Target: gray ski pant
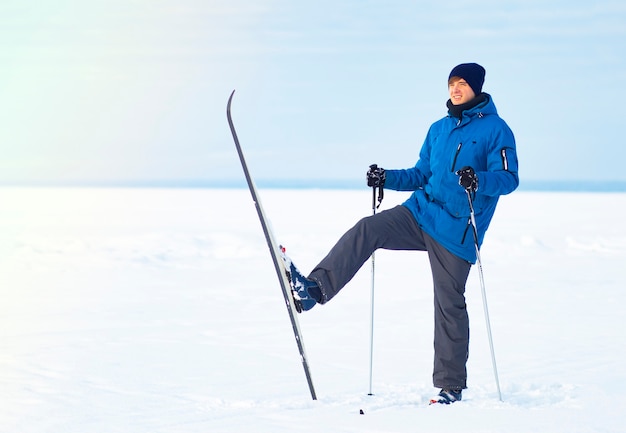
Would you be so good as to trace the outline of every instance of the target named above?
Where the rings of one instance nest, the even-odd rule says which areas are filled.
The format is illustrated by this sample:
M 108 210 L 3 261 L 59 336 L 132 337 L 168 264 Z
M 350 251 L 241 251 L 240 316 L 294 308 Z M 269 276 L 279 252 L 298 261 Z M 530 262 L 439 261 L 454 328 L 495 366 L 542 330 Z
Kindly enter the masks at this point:
M 348 283 L 376 249 L 427 251 L 430 263 L 434 286 L 434 360 L 433 381 L 434 387 L 443 388 L 462 389 L 466 388 L 469 335 L 469 322 L 464 295 L 465 287 L 471 264 L 448 251 L 430 236 L 421 230 L 412 214 L 406 207 L 400 205 L 393 208 L 362 219 L 341 237 L 325 258 L 310 273 L 309 278 L 317 282 L 322 292 L 322 303 L 329 301 Z

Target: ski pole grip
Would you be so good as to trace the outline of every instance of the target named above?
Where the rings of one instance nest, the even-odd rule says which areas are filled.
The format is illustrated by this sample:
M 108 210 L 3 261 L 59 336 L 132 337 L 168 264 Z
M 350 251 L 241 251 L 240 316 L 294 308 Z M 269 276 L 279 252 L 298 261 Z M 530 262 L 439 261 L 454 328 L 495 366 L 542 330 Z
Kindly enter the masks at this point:
M 376 189 L 378 188 L 375 186 L 373 186 L 373 208 L 375 209 L 379 207 L 380 207 L 383 197 L 383 186 L 379 184 L 378 189 L 378 198 L 376 198 L 377 193 Z M 369 167 L 371 172 L 379 168 L 377 164 L 371 164 Z M 378 202 L 378 205 L 376 205 L 376 202 Z

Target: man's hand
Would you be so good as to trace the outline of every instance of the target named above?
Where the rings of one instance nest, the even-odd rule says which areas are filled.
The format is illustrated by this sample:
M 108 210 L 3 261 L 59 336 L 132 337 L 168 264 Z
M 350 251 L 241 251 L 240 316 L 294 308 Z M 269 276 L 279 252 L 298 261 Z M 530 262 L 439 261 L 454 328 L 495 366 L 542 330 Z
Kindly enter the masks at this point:
M 471 192 L 476 192 L 478 188 L 478 178 L 473 168 L 469 166 L 465 166 L 456 172 L 455 174 L 459 176 L 459 183 L 462 187 Z
M 371 164 L 369 171 L 366 173 L 367 185 L 370 187 L 383 187 L 385 182 L 385 178 L 386 178 L 384 169 L 379 167 L 375 164 Z

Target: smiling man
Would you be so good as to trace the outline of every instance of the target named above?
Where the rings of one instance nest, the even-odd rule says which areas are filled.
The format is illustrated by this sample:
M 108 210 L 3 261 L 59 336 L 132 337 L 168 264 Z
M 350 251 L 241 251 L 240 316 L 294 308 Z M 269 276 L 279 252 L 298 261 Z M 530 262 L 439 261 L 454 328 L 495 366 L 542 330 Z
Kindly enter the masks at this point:
M 364 218 L 343 236 L 306 279 L 291 262 L 290 274 L 297 304 L 301 310 L 311 310 L 317 303 L 324 304 L 334 297 L 351 279 L 376 249 L 427 251 L 429 257 L 434 288 L 434 360 L 433 383 L 440 391 L 430 402 L 449 404 L 460 400 L 467 381 L 466 365 L 469 345 L 469 322 L 464 294 L 471 265 L 476 262 L 476 250 L 470 223 L 469 192 L 474 205 L 478 245 L 482 244 L 483 238 L 493 216 L 499 197 L 516 189 L 519 183 L 515 139 L 507 124 L 499 117 L 490 95 L 482 91 L 486 69 L 475 63 L 464 63 L 453 68 L 448 78 L 448 115 L 431 125 L 414 168 L 389 171 L 373 165 L 367 173 L 367 186 L 413 192 L 402 205 Z

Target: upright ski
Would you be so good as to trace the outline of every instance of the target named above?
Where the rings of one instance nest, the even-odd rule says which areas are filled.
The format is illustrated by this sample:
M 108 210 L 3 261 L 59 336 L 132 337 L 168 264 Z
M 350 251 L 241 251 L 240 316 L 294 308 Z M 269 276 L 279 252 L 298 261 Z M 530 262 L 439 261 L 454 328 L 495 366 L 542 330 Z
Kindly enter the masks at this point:
M 227 117 L 230 128 L 249 189 L 259 217 L 275 268 L 288 312 L 292 327 L 311 395 L 313 400 L 317 399 L 310 372 L 297 316 L 297 312 L 290 284 L 287 278 L 287 273 L 284 262 L 282 258 L 280 248 L 276 241 L 269 225 L 269 221 L 265 215 L 256 187 L 250 173 L 241 148 L 236 132 L 231 115 L 231 105 L 235 90 L 234 89 L 229 98 L 227 106 Z

